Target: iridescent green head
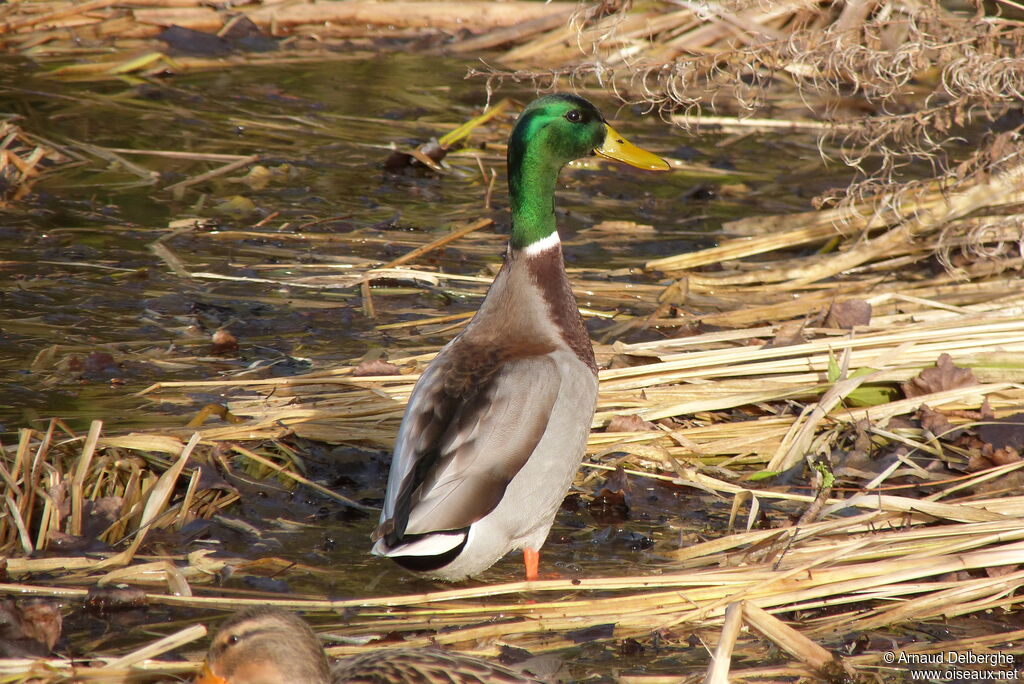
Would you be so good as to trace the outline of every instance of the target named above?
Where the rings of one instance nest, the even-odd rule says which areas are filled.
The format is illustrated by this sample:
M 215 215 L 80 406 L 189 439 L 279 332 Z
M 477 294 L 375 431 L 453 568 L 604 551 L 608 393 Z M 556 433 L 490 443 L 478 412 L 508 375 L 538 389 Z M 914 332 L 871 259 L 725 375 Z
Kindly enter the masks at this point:
M 658 157 L 631 144 L 609 126 L 597 109 L 587 100 L 571 94 L 553 94 L 536 99 L 523 110 L 510 136 L 507 159 L 513 224 L 511 243 L 514 249 L 520 249 L 549 236 L 555 231 L 553 201 L 555 181 L 560 170 L 567 162 L 593 154 L 616 160 L 647 170 L 668 170 L 668 164 Z

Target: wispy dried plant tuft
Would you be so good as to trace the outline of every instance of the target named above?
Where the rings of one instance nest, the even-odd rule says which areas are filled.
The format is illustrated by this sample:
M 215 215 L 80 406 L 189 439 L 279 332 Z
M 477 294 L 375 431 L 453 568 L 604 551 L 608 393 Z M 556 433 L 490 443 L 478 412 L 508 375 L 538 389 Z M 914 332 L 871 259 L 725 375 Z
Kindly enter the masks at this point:
M 710 110 L 745 118 L 766 113 L 821 121 L 819 147 L 823 156 L 849 165 L 858 173 L 850 187 L 817 197 L 816 206 L 852 206 L 867 200 L 896 209 L 902 199 L 916 197 L 925 185 L 917 181 L 922 163 L 930 165 L 933 178 L 949 191 L 1020 161 L 1022 123 L 1006 117 L 1020 103 L 1024 89 L 1024 27 L 979 5 L 971 12 L 955 12 L 936 2 L 849 2 L 733 2 L 726 5 L 676 3 L 656 9 L 604 4 L 576 16 L 577 35 L 588 35 L 570 52 L 552 42 L 557 29 L 505 54 L 506 63 L 520 63 L 522 69 L 479 72 L 490 79 L 533 80 L 541 89 L 583 85 L 595 79 L 627 103 L 651 107 L 682 126 L 700 125 L 701 114 Z M 560 64 L 558 68 L 532 72 L 530 63 Z M 996 132 L 981 134 L 979 124 L 994 124 Z

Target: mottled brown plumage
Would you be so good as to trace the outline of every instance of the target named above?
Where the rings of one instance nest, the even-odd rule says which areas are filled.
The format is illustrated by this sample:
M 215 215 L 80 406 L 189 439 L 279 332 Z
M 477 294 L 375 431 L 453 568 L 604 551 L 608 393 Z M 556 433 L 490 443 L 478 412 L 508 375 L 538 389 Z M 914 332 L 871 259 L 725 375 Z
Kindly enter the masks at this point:
M 302 619 L 278 608 L 260 607 L 245 610 L 226 620 L 212 640 L 204 670 L 195 684 L 427 684 L 539 684 L 539 680 L 482 659 L 433 649 L 386 649 L 343 659 L 331 664 L 317 637 Z

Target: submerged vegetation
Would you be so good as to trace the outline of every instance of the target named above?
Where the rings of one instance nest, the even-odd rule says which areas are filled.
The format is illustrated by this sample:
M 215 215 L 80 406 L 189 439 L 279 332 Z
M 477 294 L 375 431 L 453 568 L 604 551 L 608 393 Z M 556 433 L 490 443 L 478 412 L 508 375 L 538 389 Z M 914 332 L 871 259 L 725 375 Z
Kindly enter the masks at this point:
M 390 645 L 442 647 L 515 662 L 530 654 L 560 654 L 548 676 L 630 682 L 901 681 L 909 670 L 884 654 L 999 653 L 1024 658 L 1020 625 L 1024 548 L 1024 319 L 1020 54 L 1024 28 L 999 9 L 904 2 L 534 3 L 536 17 L 482 8 L 472 23 L 447 23 L 463 3 L 419 3 L 416 12 L 400 4 L 150 2 L 11 2 L 0 7 L 4 45 L 34 63 L 32 87 L 5 86 L 4 96 L 33 102 L 3 122 L 1 197 L 15 230 L 72 231 L 60 222 L 101 224 L 106 239 L 141 243 L 152 257 L 146 266 L 100 251 L 29 258 L 12 249 L 0 265 L 19 275 L 19 296 L 62 286 L 31 268 L 110 270 L 108 289 L 146 296 L 145 321 L 118 340 L 58 339 L 51 319 L 29 313 L 0 320 L 5 333 L 34 343 L 23 362 L 46 388 L 93 381 L 132 391 L 135 410 L 159 416 L 158 425 L 122 415 L 52 415 L 6 428 L 0 447 L 0 612 L 1 676 L 16 681 L 159 681 L 196 672 L 207 618 L 246 605 L 275 605 L 304 612 L 328 636 L 331 655 L 356 654 Z M 534 87 L 605 91 L 713 141 L 735 164 L 666 149 L 677 180 L 645 183 L 640 214 L 611 216 L 619 189 L 575 180 L 569 275 L 595 345 L 601 391 L 584 463 L 552 538 L 562 577 L 523 584 L 503 565 L 465 586 L 432 585 L 383 575 L 365 556 L 390 448 L 410 390 L 426 363 L 469 319 L 492 279 L 505 219 L 499 177 L 513 107 L 474 110 L 436 98 L 437 115 L 418 121 L 300 109 L 269 112 L 254 98 L 224 99 L 203 113 L 200 134 L 173 150 L 71 133 L 94 130 L 87 109 L 166 131 L 191 126 L 190 91 L 175 87 L 173 75 L 214 67 L 363 59 L 396 47 L 466 56 L 488 51 L 475 83 L 500 95 L 528 99 Z M 395 138 L 359 140 L 353 167 L 381 166 L 434 212 L 441 190 L 418 179 L 466 184 L 473 201 L 428 230 L 410 230 L 364 197 L 337 216 L 318 212 L 325 161 L 295 145 L 343 144 L 342 128 L 369 131 L 384 121 Z M 370 343 L 328 355 L 304 337 L 272 358 L 253 349 L 279 343 L 220 304 L 232 298 L 296 315 L 298 331 L 341 317 Z M 97 202 L 50 206 L 40 197 L 72 186 L 77 173 L 160 196 L 168 221 L 140 226 Z M 91 84 L 69 97 L 42 86 L 80 80 Z M 747 143 L 764 139 L 756 160 L 743 161 Z M 130 636 L 108 626 L 136 623 L 147 628 Z M 818 179 L 822 163 L 851 173 Z M 183 290 L 201 306 L 181 307 L 173 297 Z M 296 198 L 285 191 L 302 184 L 316 189 Z M 212 304 L 200 292 L 225 287 Z

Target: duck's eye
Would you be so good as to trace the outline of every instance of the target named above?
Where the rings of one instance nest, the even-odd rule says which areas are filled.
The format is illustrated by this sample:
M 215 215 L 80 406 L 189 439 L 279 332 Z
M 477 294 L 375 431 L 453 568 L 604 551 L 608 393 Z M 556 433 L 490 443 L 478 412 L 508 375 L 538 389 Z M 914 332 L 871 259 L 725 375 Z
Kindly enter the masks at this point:
M 578 110 L 573 109 L 569 111 L 565 114 L 565 118 L 569 121 L 575 123 L 582 121 L 582 113 Z
M 240 640 L 237 635 L 232 634 L 227 637 L 226 642 L 229 645 L 233 645 L 237 644 Z

